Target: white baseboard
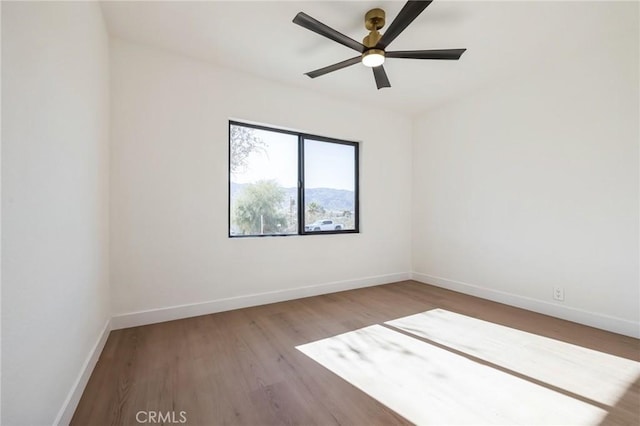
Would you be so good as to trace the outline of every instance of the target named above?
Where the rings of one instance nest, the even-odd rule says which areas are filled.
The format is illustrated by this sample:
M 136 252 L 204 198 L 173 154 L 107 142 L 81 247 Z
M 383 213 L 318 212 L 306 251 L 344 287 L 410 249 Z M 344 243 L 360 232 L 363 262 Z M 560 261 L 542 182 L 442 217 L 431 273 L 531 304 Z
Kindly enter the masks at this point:
M 410 279 L 410 272 L 404 272 L 329 283 L 290 289 L 253 294 L 221 299 L 198 303 L 174 306 L 124 314 L 113 316 L 111 324 L 114 330 L 180 319 L 266 304 L 336 292 L 396 282 Z
M 79 375 L 72 387 L 59 412 L 54 422 L 54 425 L 68 425 L 72 418 L 91 375 L 105 345 L 111 329 L 111 319 L 106 321 L 101 333 L 89 354 L 82 367 Z
M 416 272 L 412 272 L 411 276 L 413 280 L 470 295 L 551 316 L 636 338 L 640 338 L 640 323 L 624 319 L 574 308 L 540 300 L 466 283 Z

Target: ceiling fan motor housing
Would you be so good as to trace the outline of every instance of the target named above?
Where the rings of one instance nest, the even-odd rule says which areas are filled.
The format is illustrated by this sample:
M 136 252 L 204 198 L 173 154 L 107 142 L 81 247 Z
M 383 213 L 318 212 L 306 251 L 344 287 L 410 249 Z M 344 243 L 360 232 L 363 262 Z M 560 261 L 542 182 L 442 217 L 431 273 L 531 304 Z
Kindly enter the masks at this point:
M 371 32 L 363 40 L 363 44 L 368 48 L 372 48 L 376 46 L 380 39 L 381 35 L 378 30 L 384 27 L 385 23 L 385 11 L 379 8 L 374 9 L 370 10 L 365 14 L 365 28 Z

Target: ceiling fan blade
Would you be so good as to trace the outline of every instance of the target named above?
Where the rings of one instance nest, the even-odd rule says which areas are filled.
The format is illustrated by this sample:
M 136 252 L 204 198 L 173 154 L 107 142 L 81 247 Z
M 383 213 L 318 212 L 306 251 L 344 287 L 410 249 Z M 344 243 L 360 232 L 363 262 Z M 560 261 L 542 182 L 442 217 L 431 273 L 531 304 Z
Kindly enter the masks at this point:
M 432 0 L 427 1 L 408 1 L 403 7 L 399 13 L 383 35 L 379 42 L 377 43 L 376 48 L 381 49 L 385 49 L 417 16 L 432 3 Z
M 386 52 L 385 55 L 388 58 L 398 58 L 421 59 L 448 60 L 458 60 L 467 49 L 440 49 L 438 50 L 425 50 L 403 51 Z
M 356 57 L 348 59 L 344 61 L 322 68 L 306 73 L 304 74 L 311 78 L 315 78 L 331 72 L 339 70 L 347 67 L 361 62 L 361 56 L 356 56 Z
M 387 76 L 383 66 L 381 64 L 380 66 L 371 68 L 373 69 L 373 71 L 377 87 L 379 89 L 387 87 L 391 87 L 390 83 Z
M 365 46 L 349 37 L 329 27 L 321 22 L 302 12 L 299 12 L 293 20 L 293 22 L 307 29 L 357 51 L 361 53 L 365 50 Z

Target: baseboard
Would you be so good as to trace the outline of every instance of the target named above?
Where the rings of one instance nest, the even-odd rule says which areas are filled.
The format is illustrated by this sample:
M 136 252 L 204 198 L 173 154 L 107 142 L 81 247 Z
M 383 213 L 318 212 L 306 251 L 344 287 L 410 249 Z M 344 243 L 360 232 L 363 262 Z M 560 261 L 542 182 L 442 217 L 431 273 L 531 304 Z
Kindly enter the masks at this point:
M 68 425 L 71 420 L 90 377 L 99 358 L 105 345 L 111 329 L 111 319 L 107 320 L 99 337 L 90 352 L 81 369 L 78 377 L 73 385 L 58 414 L 53 425 Z
M 410 279 L 410 272 L 404 272 L 329 283 L 284 290 L 268 292 L 221 299 L 198 303 L 174 306 L 162 308 L 117 315 L 112 318 L 112 329 L 120 329 L 180 319 L 266 304 L 279 302 L 330 293 L 391 283 Z
M 640 338 L 640 323 L 562 305 L 487 288 L 471 284 L 416 272 L 412 272 L 411 276 L 413 280 L 462 293 L 524 309 L 574 322 L 636 338 Z

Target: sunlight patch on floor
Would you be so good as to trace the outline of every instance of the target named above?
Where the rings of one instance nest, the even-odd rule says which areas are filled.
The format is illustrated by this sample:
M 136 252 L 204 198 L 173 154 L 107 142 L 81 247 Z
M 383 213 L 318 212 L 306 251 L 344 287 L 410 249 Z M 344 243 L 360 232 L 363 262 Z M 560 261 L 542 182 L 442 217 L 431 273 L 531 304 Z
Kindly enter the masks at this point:
M 368 327 L 329 338 L 298 346 L 300 351 L 410 421 L 420 425 L 433 424 L 489 424 L 496 425 L 530 424 L 544 425 L 597 424 L 603 419 L 607 412 L 601 408 L 500 370 L 480 363 L 380 325 Z M 417 333 L 422 325 L 423 317 L 402 325 Z M 473 349 L 484 339 L 480 335 Z M 491 335 L 483 337 L 489 341 L 495 340 Z
M 564 342 L 470 317 L 441 309 L 435 309 L 429 311 L 387 322 L 387 324 L 420 337 L 433 341 L 464 353 L 600 403 L 612 406 L 619 400 L 633 381 L 640 375 L 640 363 Z

